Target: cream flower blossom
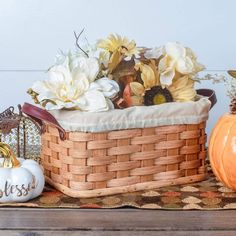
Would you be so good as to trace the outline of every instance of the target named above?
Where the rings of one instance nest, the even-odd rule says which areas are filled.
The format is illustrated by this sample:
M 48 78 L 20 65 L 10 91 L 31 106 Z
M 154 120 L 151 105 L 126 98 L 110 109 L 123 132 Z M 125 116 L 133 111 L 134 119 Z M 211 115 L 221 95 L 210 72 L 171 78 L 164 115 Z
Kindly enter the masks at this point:
M 119 91 L 119 86 L 116 82 L 106 78 L 95 80 L 99 71 L 99 64 L 97 58 L 76 57 L 74 58 L 69 54 L 62 58 L 61 59 L 60 64 L 58 63 L 49 70 L 49 79 L 47 80 L 35 82 L 31 89 L 38 94 L 37 99 L 41 104 L 45 104 L 45 108 L 48 110 L 68 108 L 78 109 L 84 111 L 96 112 L 99 111 L 105 111 L 113 108 L 111 100 Z
M 163 51 L 164 53 L 159 63 L 158 70 L 159 68 L 160 74 L 160 82 L 162 86 L 170 86 L 176 74 L 176 72 L 178 72 L 182 75 L 193 75 L 200 71 L 204 69 L 204 66 L 198 63 L 196 57 L 190 48 L 186 48 L 180 44 L 175 42 L 169 42 L 164 46 Z

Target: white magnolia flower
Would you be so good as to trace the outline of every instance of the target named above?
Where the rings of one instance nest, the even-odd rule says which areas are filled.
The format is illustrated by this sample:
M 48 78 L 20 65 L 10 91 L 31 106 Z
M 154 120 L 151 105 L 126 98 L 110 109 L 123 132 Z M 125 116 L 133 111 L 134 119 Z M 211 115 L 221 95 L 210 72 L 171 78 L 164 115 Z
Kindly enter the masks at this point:
M 96 112 L 99 111 L 105 111 L 113 108 L 112 103 L 110 99 L 116 96 L 119 91 L 119 87 L 117 83 L 107 78 L 103 78 L 96 80 L 99 70 L 99 64 L 97 58 L 75 57 L 68 53 L 61 61 L 61 65 L 57 64 L 49 70 L 49 79 L 44 81 L 38 81 L 32 86 L 32 90 L 38 94 L 39 94 L 37 98 L 41 104 L 46 101 L 45 109 L 49 110 L 67 108 L 75 108 L 84 111 Z
M 162 59 L 160 60 L 158 68 L 160 72 L 160 83 L 165 86 L 170 86 L 172 83 L 173 78 L 175 77 L 176 71 L 183 75 L 188 75 L 194 74 L 204 69 L 204 66 L 203 66 L 197 62 L 197 58 L 196 57 L 190 48 L 186 48 L 180 44 L 175 42 L 170 42 L 165 45 L 164 50 L 164 55 Z

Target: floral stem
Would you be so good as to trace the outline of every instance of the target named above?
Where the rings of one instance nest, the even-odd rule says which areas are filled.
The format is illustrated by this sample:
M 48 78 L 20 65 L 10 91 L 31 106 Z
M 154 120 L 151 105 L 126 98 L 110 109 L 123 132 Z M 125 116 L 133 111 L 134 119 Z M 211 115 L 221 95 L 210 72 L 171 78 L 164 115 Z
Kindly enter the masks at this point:
M 74 30 L 74 35 L 76 39 L 76 46 L 88 57 L 89 57 L 88 53 L 83 50 L 80 46 L 79 43 L 79 39 L 81 35 L 84 31 L 84 28 L 79 34 L 78 36 L 77 34 Z

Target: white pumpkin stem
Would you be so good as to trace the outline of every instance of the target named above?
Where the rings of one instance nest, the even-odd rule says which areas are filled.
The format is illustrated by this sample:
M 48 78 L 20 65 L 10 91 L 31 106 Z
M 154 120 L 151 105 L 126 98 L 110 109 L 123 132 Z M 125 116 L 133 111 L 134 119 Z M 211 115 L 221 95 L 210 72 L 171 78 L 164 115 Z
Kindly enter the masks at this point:
M 1 152 L 4 158 L 3 167 L 6 168 L 11 168 L 18 167 L 20 166 L 20 162 L 17 159 L 15 155 L 11 149 L 10 146 L 4 143 L 0 142 L 0 154 Z

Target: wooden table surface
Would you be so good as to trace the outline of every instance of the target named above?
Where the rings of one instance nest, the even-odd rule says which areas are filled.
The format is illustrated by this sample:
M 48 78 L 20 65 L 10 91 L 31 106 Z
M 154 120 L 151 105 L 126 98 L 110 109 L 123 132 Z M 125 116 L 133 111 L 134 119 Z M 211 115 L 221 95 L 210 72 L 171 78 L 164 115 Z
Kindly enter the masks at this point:
M 201 235 L 227 236 L 236 235 L 236 210 L 210 211 L 175 211 L 153 210 L 140 210 L 125 208 L 112 210 L 92 209 L 88 210 L 84 209 L 46 209 L 24 208 L 0 208 L 0 235 L 28 236 L 51 235 L 61 236 L 64 235 L 103 236 L 108 235 L 116 236 L 120 235 L 151 236 L 180 236 Z

